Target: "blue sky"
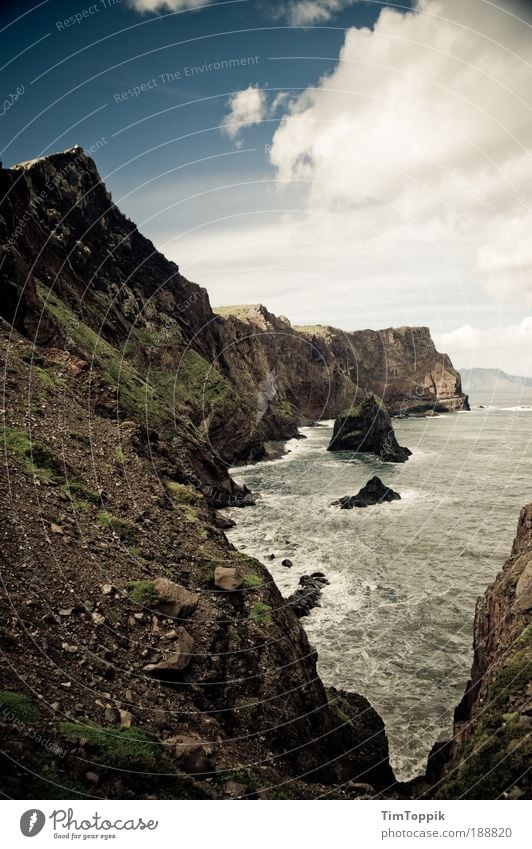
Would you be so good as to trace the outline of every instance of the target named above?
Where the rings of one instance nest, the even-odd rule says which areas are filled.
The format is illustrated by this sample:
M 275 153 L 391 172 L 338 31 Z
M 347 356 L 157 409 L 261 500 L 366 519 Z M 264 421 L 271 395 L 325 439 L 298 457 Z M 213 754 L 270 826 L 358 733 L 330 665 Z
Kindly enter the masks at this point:
M 164 252 L 178 262 L 185 274 L 208 288 L 213 304 L 260 301 L 297 323 L 329 323 L 349 329 L 425 323 L 461 366 L 491 365 L 522 373 L 529 370 L 532 323 L 530 302 L 532 257 L 525 244 L 531 223 L 532 176 L 526 154 L 530 142 L 531 32 L 525 4 L 479 0 L 419 0 L 416 6 L 342 0 L 218 1 L 202 8 L 182 9 L 201 0 L 130 0 L 3 3 L 0 14 L 3 109 L 0 127 L 0 154 L 5 166 L 78 144 L 91 150 L 115 201 Z

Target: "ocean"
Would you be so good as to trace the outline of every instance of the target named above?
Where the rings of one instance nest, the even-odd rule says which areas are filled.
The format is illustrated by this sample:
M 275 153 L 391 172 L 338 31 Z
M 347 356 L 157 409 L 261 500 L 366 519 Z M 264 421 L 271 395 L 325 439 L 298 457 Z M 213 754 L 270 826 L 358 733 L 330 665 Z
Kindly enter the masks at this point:
M 398 440 L 414 452 L 405 465 L 388 464 L 368 455 L 326 452 L 334 422 L 323 422 L 300 431 L 307 438 L 288 442 L 286 456 L 231 470 L 235 479 L 258 495 L 256 506 L 226 511 L 238 524 L 227 534 L 235 547 L 258 558 L 267 566 L 285 597 L 296 589 L 300 575 L 323 570 L 330 582 L 323 593 L 320 607 L 303 620 L 311 642 L 318 652 L 318 670 L 325 684 L 365 694 L 386 723 L 392 765 L 399 779 L 406 780 L 423 771 L 429 750 L 436 740 L 450 739 L 454 707 L 460 701 L 469 675 L 472 658 L 472 631 L 475 603 L 508 558 L 521 506 L 532 500 L 532 390 L 522 394 L 471 392 L 472 412 L 450 413 L 434 417 L 393 420 Z M 355 494 L 374 474 L 401 494 L 401 501 L 348 511 L 330 505 L 338 497 Z M 291 569 L 281 566 L 283 557 L 294 561 Z

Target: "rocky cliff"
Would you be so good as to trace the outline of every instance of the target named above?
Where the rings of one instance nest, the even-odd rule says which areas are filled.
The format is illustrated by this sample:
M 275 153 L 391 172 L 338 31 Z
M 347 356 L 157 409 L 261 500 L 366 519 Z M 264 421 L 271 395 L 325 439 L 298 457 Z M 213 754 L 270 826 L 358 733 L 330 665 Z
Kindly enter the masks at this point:
M 9 736 L 1 767 L 9 796 L 131 797 L 147 795 L 145 775 L 150 774 L 149 794 L 165 798 L 288 797 L 394 795 L 408 792 L 394 783 L 382 722 L 363 697 L 325 690 L 316 672 L 316 656 L 299 622 L 260 563 L 238 552 L 228 543 L 214 506 L 246 502 L 250 496 L 233 483 L 226 466 L 239 457 L 260 456 L 265 440 L 293 435 L 302 420 L 333 415 L 366 395 L 371 387 L 350 341 L 339 331 L 299 331 L 260 307 L 214 314 L 205 290 L 187 280 L 114 205 L 91 160 L 78 148 L 0 171 L 0 363 L 4 377 L 0 503 L 2 522 L 0 624 L 5 661 L 0 696 L 0 726 Z M 439 383 L 428 386 L 426 402 L 439 403 Z M 219 585 L 220 569 L 228 570 L 228 587 Z
M 300 328 L 306 337 L 317 344 L 322 340 L 329 346 L 333 346 L 337 357 L 346 364 L 353 382 L 361 388 L 373 392 L 383 399 L 390 413 L 394 415 L 433 410 L 437 412 L 469 409 L 468 398 L 462 391 L 460 374 L 454 369 L 448 355 L 437 352 L 428 327 L 411 327 L 389 328 L 379 331 L 367 330 L 345 333 L 334 328 L 317 326 Z
M 437 794 L 443 798 L 532 798 L 530 767 L 532 749 L 532 503 L 521 511 L 511 557 L 493 583 L 478 601 L 475 618 L 473 639 L 474 657 L 470 679 L 462 701 L 455 713 L 454 737 L 449 759 L 444 770 L 445 778 Z
M 60 153 L 0 171 L 1 316 L 18 330 L 42 346 L 68 346 L 73 353 L 92 347 L 93 360 L 117 389 L 114 398 L 94 396 L 92 401 L 111 416 L 126 417 L 143 396 L 147 426 L 156 432 L 172 433 L 171 455 L 179 458 L 183 479 L 204 482 L 221 503 L 241 496 L 227 476 L 227 465 L 237 460 L 262 457 L 265 441 L 293 436 L 304 421 L 334 417 L 372 392 L 384 398 L 390 412 L 433 409 L 461 409 L 468 403 L 461 391 L 460 378 L 445 355 L 437 354 L 426 327 L 350 333 L 327 327 L 293 329 L 288 320 L 271 315 L 262 305 L 228 308 L 213 313 L 205 290 L 184 278 L 175 264 L 167 260 L 114 205 L 92 161 L 79 147 Z

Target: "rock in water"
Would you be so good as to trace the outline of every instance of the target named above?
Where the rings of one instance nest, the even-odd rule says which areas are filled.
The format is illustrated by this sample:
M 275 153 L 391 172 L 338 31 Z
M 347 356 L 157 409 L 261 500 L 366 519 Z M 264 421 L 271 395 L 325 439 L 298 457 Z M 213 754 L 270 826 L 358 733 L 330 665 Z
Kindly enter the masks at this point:
M 399 445 L 395 435 L 390 417 L 382 401 L 376 395 L 370 395 L 358 404 L 345 411 L 335 421 L 333 436 L 327 450 L 336 451 L 348 451 L 374 453 L 384 461 L 393 462 L 405 462 L 411 454 L 410 450 Z
M 355 496 L 345 496 L 333 503 L 333 505 L 338 505 L 343 509 L 351 509 L 355 507 L 363 508 L 384 502 L 388 502 L 401 499 L 400 494 L 393 490 L 385 486 L 378 476 L 373 476 L 366 484 Z
M 323 573 L 314 573 L 310 576 L 305 575 L 300 578 L 298 588 L 287 600 L 287 604 L 294 612 L 298 618 L 308 615 L 314 607 L 320 606 L 320 599 L 323 588 L 330 583 Z

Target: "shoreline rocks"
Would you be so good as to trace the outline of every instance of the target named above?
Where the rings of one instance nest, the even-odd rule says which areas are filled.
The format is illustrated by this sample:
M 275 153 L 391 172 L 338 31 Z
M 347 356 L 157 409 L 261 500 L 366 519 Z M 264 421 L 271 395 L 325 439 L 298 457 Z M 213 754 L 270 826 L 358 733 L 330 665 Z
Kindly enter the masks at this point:
M 381 481 L 379 477 L 374 476 L 359 491 L 355 496 L 345 496 L 333 502 L 331 506 L 340 506 L 341 509 L 363 508 L 386 502 L 389 502 L 402 499 L 400 494 L 388 487 Z
M 287 604 L 293 611 L 298 618 L 309 615 L 312 609 L 320 605 L 320 599 L 323 588 L 329 584 L 328 580 L 322 572 L 315 572 L 310 575 L 305 575 L 300 578 L 299 583 L 299 587 L 286 601 Z

